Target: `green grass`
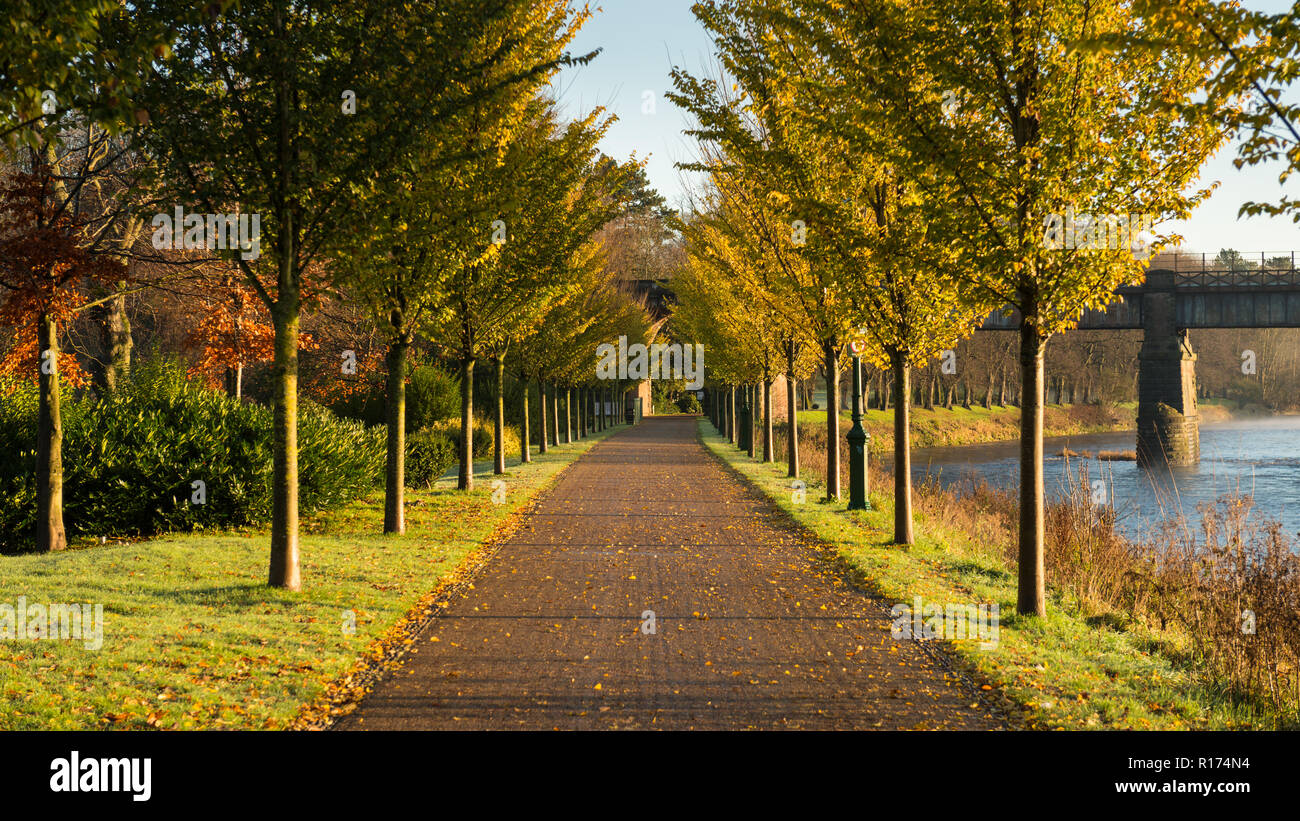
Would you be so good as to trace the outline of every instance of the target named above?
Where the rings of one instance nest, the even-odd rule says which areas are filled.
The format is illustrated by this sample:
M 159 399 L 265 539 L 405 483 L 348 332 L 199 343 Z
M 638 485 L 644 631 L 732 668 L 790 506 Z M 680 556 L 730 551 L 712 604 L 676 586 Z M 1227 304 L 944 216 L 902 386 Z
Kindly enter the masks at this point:
M 191 728 L 282 728 L 328 684 L 356 664 L 372 642 L 388 630 L 501 525 L 595 442 L 623 428 L 618 427 L 536 457 L 533 464 L 508 468 L 506 503 L 492 503 L 492 475 L 479 474 L 475 491 L 464 495 L 443 479 L 431 490 L 408 493 L 406 536 L 382 536 L 382 493 L 302 524 L 301 549 L 302 593 L 290 593 L 265 586 L 270 543 L 266 532 L 174 535 L 133 544 L 100 546 L 52 554 L 0 557 L 0 603 L 90 603 L 104 606 L 103 647 L 92 651 L 80 640 L 0 641 L 0 729 Z M 355 634 L 343 631 L 346 611 L 355 613 Z
M 893 508 L 890 493 L 869 493 L 872 510 L 848 512 L 845 503 L 819 503 L 825 489 L 818 481 L 807 481 L 806 501 L 797 504 L 783 463 L 764 464 L 751 459 L 717 434 L 707 420 L 701 420 L 700 433 L 707 447 L 769 497 L 796 522 L 835 551 L 857 583 L 891 601 L 910 604 L 916 595 L 935 605 L 997 603 L 1000 611 L 999 641 L 994 649 L 981 649 L 976 641 L 947 642 L 956 657 L 1008 700 L 1031 728 L 1222 729 L 1269 725 L 1247 706 L 1226 699 L 1181 662 L 1178 647 L 1165 638 L 1117 629 L 1076 614 L 1070 604 L 1052 595 L 1045 620 L 1016 616 L 1016 580 L 1013 569 L 990 557 L 987 547 L 973 544 L 966 535 L 919 515 L 916 525 L 917 543 L 909 548 L 891 545 Z

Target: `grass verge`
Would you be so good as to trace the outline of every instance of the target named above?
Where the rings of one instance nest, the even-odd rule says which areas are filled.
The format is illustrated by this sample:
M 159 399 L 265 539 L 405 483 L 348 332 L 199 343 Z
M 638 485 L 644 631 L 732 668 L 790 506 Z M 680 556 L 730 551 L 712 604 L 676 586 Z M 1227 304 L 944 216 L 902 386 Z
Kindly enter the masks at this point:
M 0 730 L 47 729 L 274 729 L 311 724 L 298 718 L 308 705 L 319 704 L 329 690 L 391 653 L 394 637 L 436 603 L 438 590 L 571 463 L 597 442 L 625 428 L 620 425 L 508 469 L 504 504 L 493 503 L 492 475 L 478 475 L 474 492 L 458 493 L 445 479 L 429 490 L 408 492 L 406 536 L 382 536 L 383 493 L 301 523 L 303 592 L 293 593 L 266 587 L 267 531 L 174 535 L 126 545 L 100 546 L 51 554 L 0 557 L 0 604 L 88 603 L 103 606 L 102 647 L 90 650 L 82 640 L 0 640 Z
M 915 407 L 911 408 L 911 444 L 913 448 L 950 447 L 1012 440 L 1019 437 L 1019 409 L 1013 406 L 983 408 L 976 404 L 968 408 L 956 404 L 952 409 Z M 1136 424 L 1136 402 L 1121 402 L 1104 405 L 1047 405 L 1044 410 L 1044 433 L 1046 437 L 1074 436 L 1135 430 Z M 872 453 L 883 454 L 893 450 L 893 410 L 864 409 L 863 426 L 871 437 L 869 446 Z M 1248 417 L 1258 411 L 1240 408 L 1231 400 L 1205 399 L 1198 402 L 1202 423 L 1224 422 L 1237 417 Z M 826 411 L 804 409 L 798 413 L 799 424 L 805 431 L 825 428 Z M 845 430 L 852 425 L 850 410 L 841 409 L 841 427 Z M 784 427 L 777 418 L 778 427 Z
M 1010 440 L 1019 437 L 1019 409 L 1011 406 L 986 408 L 976 405 L 967 408 L 956 404 L 952 409 L 915 407 L 911 409 L 911 444 L 913 448 L 948 447 Z M 1044 408 L 1044 436 L 1069 436 L 1130 430 L 1135 428 L 1136 406 L 1131 403 L 1111 405 L 1050 405 Z M 871 438 L 869 446 L 872 453 L 885 453 L 893 450 L 893 410 L 870 409 L 863 412 L 863 426 Z M 799 423 L 804 430 L 825 429 L 826 410 L 800 410 Z M 841 427 L 846 430 L 852 424 L 850 411 L 841 408 Z
M 700 435 L 705 446 L 837 554 L 857 583 L 893 602 L 947 605 L 998 604 L 1000 616 L 997 646 L 983 650 L 975 639 L 942 642 L 958 661 L 1002 696 L 1031 729 L 1244 729 L 1257 725 L 1256 713 L 1208 684 L 1189 667 L 1179 647 L 1162 638 L 1104 618 L 1083 616 L 1070 602 L 1050 593 L 1046 619 L 1021 618 L 1015 614 L 1016 584 L 1015 570 L 996 560 L 964 533 L 918 513 L 915 545 L 906 548 L 891 544 L 893 507 L 889 493 L 869 493 L 870 510 L 849 512 L 843 502 L 831 504 L 816 501 L 825 492 L 822 483 L 809 477 L 804 502 L 793 490 L 783 462 L 765 464 L 752 459 L 717 434 L 707 419 L 700 419 Z

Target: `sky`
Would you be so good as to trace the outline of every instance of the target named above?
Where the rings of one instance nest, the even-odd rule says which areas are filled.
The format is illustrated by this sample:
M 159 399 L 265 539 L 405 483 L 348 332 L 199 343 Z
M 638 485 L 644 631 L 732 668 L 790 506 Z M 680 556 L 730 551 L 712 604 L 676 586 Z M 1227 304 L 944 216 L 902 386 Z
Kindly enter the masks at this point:
M 670 70 L 677 65 L 696 74 L 706 73 L 713 64 L 713 44 L 690 10 L 692 0 L 600 0 L 600 9 L 576 37 L 571 49 L 576 55 L 599 49 L 603 51 L 587 66 L 563 70 L 555 84 L 559 100 L 572 116 L 601 105 L 618 118 L 600 146 L 605 153 L 621 160 L 633 155 L 648 160 L 646 171 L 651 183 L 674 207 L 684 203 L 691 177 L 674 166 L 694 159 L 693 141 L 682 132 L 691 120 L 663 96 L 671 87 Z M 1236 147 L 1227 146 L 1205 165 L 1200 183 L 1220 182 L 1217 190 L 1183 223 L 1161 227 L 1184 235 L 1184 248 L 1212 253 L 1227 246 L 1245 252 L 1300 250 L 1300 226 L 1287 219 L 1236 216 L 1241 203 L 1251 200 L 1275 201 L 1283 190 L 1276 180 L 1282 166 L 1256 166 L 1238 170 L 1231 166 Z M 1246 7 L 1276 13 L 1291 6 L 1291 0 L 1247 0 Z M 1296 197 L 1296 185 L 1286 186 Z
M 633 155 L 648 160 L 646 171 L 651 183 L 675 207 L 683 198 L 687 183 L 675 164 L 694 160 L 693 141 L 682 132 L 690 123 L 689 117 L 663 96 L 672 89 L 670 72 L 675 65 L 697 73 L 712 62 L 713 43 L 691 13 L 692 0 L 601 0 L 600 9 L 579 33 L 570 49 L 576 55 L 599 49 L 603 51 L 587 66 L 563 70 L 556 84 L 559 100 L 573 115 L 601 105 L 618 117 L 601 146 L 604 153 L 621 160 Z

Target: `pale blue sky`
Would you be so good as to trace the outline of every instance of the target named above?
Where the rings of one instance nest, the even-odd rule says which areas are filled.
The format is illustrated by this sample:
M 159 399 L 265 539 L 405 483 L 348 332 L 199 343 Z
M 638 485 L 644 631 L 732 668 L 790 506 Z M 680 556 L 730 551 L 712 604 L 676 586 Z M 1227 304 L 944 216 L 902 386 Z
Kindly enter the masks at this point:
M 684 179 L 673 163 L 693 159 L 693 144 L 682 132 L 689 118 L 662 96 L 671 87 L 670 70 L 676 64 L 698 73 L 712 65 L 712 44 L 690 11 L 691 0 L 601 0 L 601 8 L 577 37 L 572 49 L 576 54 L 602 47 L 604 51 L 588 66 L 564 71 L 556 82 L 561 101 L 573 114 L 602 104 L 618 117 L 601 146 L 605 153 L 622 160 L 633 154 L 650 159 L 646 170 L 653 185 L 675 206 L 684 198 Z M 1204 166 L 1203 181 L 1220 181 L 1220 187 L 1187 223 L 1175 229 L 1184 235 L 1186 248 L 1214 253 L 1223 246 L 1245 251 L 1300 251 L 1300 227 L 1287 220 L 1270 220 L 1260 217 L 1237 219 L 1236 213 L 1243 200 L 1275 200 L 1282 191 L 1277 182 L 1279 167 L 1258 166 L 1238 171 L 1231 166 L 1236 149 L 1228 147 Z M 1290 0 L 1246 0 L 1247 7 L 1274 12 L 1290 7 Z M 647 98 L 653 101 L 652 113 L 645 112 Z M 1296 186 L 1287 185 L 1295 197 Z

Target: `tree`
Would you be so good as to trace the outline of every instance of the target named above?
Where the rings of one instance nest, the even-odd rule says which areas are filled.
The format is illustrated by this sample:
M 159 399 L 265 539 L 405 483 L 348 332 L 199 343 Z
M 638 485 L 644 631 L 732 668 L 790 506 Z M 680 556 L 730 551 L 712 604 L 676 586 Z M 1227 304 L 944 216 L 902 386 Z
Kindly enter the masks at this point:
M 786 374 L 788 423 L 787 462 L 791 477 L 798 477 L 798 427 L 793 378 L 809 372 L 811 363 L 801 362 L 800 351 L 811 348 L 799 325 L 789 319 L 798 310 L 783 302 L 775 286 L 785 272 L 807 264 L 785 237 L 789 227 L 766 203 L 766 198 L 741 174 L 728 170 L 716 156 L 709 164 L 713 187 L 700 212 L 679 223 L 687 245 L 690 262 L 674 281 L 679 301 L 672 318 L 677 335 L 704 341 L 715 353 L 725 346 L 731 353 L 732 364 L 746 368 L 739 375 L 744 383 L 760 377 L 764 421 L 762 443 L 764 461 L 772 460 L 771 388 L 777 374 Z
M 1192 98 L 1174 97 L 1165 101 L 1168 108 L 1189 120 L 1202 122 L 1241 136 L 1234 165 L 1239 168 L 1280 161 L 1286 166 L 1277 178 L 1284 185 L 1300 166 L 1300 104 L 1287 98 L 1286 91 L 1300 75 L 1300 4 L 1273 14 L 1247 8 L 1237 3 L 1212 0 L 1181 0 L 1175 3 L 1152 0 L 1136 0 L 1134 9 L 1148 21 L 1140 36 L 1129 33 L 1113 36 L 1104 46 L 1120 45 L 1127 54 L 1174 53 L 1193 61 L 1221 64 L 1203 94 Z M 1274 216 L 1291 215 L 1293 222 L 1300 222 L 1300 201 L 1284 194 L 1274 201 L 1251 201 L 1241 204 L 1239 216 L 1264 214 Z
M 1170 100 L 1191 100 L 1213 75 L 1214 61 L 1160 50 L 1139 55 L 1088 46 L 1145 26 L 1130 4 L 1117 0 L 1043 7 L 1012 2 L 890 2 L 844 8 L 827 0 L 793 0 L 792 8 L 815 22 L 817 51 L 844 82 L 877 99 L 896 124 L 904 173 L 916 180 L 930 179 L 956 199 L 934 231 L 961 252 L 956 266 L 971 301 L 1010 305 L 1019 315 L 1022 394 L 1019 612 L 1044 615 L 1042 443 L 1043 357 L 1049 337 L 1076 324 L 1083 309 L 1105 306 L 1117 286 L 1139 281 L 1147 260 L 1136 252 L 1141 228 L 1184 215 L 1208 192 L 1183 193 L 1224 136 L 1211 122 L 1186 120 L 1168 106 Z
M 60 376 L 75 385 L 85 381 L 73 357 L 60 351 L 60 326 L 88 304 L 79 285 L 84 281 L 110 282 L 121 276 L 121 264 L 110 256 L 94 252 L 94 224 L 83 219 L 71 202 L 58 170 L 53 142 L 46 142 L 42 152 L 32 151 L 31 171 L 11 171 L 0 190 L 0 324 L 20 327 L 19 339 L 0 362 L 0 373 L 39 373 L 37 464 L 37 499 L 38 529 L 35 549 L 44 552 L 63 549 L 67 544 L 63 518 L 62 419 L 60 400 Z
M 956 257 L 944 236 L 931 229 L 954 204 L 952 195 L 930 173 L 909 163 L 892 114 L 819 55 L 818 48 L 833 52 L 842 44 L 818 25 L 820 18 L 795 15 L 789 3 L 738 3 L 727 12 L 732 19 L 727 61 L 747 94 L 762 133 L 780 133 L 805 156 L 813 157 L 819 173 L 783 194 L 791 200 L 791 213 L 806 214 L 808 265 L 838 273 L 838 284 L 851 301 L 867 363 L 890 370 L 895 396 L 911 396 L 911 368 L 951 347 L 996 306 L 964 295 L 956 276 Z M 909 401 L 898 401 L 894 409 L 895 543 L 910 544 L 914 541 L 911 490 Z
M 743 385 L 749 396 L 751 429 L 761 405 L 763 417 L 761 458 L 768 462 L 772 457 L 772 437 L 770 391 L 774 376 L 781 371 L 790 328 L 761 293 L 763 276 L 755 270 L 772 263 L 770 257 L 756 251 L 750 241 L 766 227 L 735 208 L 734 204 L 720 194 L 679 224 L 688 250 L 688 262 L 673 281 L 679 301 L 672 314 L 673 332 L 680 338 L 704 343 L 711 375 L 728 386 Z M 797 418 L 791 410 L 791 437 L 797 437 Z M 750 455 L 759 453 L 757 441 L 750 437 Z M 757 383 L 762 390 L 751 389 Z
M 6 4 L 6 25 L 0 32 L 0 140 L 36 145 L 50 117 L 57 118 L 78 109 L 93 121 L 114 129 L 134 120 L 139 110 L 133 103 L 131 93 L 141 77 L 140 63 L 167 54 L 165 21 L 138 15 L 118 0 L 12 0 Z M 130 48 L 124 48 L 105 32 L 121 30 L 128 22 L 134 31 Z M 211 5 L 218 10 L 232 0 L 219 0 Z
M 1226 270 L 1231 273 L 1241 273 L 1256 269 L 1255 264 L 1248 260 L 1239 252 L 1233 249 L 1221 249 L 1212 263 L 1214 268 Z
M 239 275 L 224 266 L 225 270 L 211 273 L 203 280 L 208 286 L 189 296 L 197 318 L 184 340 L 184 345 L 198 354 L 189 371 L 190 377 L 200 379 L 211 388 L 224 388 L 233 398 L 242 399 L 244 369 L 251 364 L 274 361 L 275 333 L 267 308 Z M 299 350 L 309 350 L 318 347 L 310 334 L 303 332 L 299 338 Z
M 504 358 L 512 343 L 524 334 L 572 284 L 564 277 L 578 248 L 615 212 L 614 193 L 626 174 L 617 164 L 600 162 L 596 145 L 609 123 L 600 111 L 561 127 L 550 102 L 538 96 L 525 109 L 517 137 L 506 145 L 500 158 L 485 158 L 465 196 L 487 202 L 482 211 L 490 216 L 466 242 L 474 249 L 471 262 L 454 270 L 448 284 L 449 301 L 436 336 L 462 367 L 462 435 L 458 489 L 472 490 L 472 392 L 474 363 L 485 354 L 494 359 L 497 394 L 495 466 L 504 473 L 502 390 L 504 386 Z
M 262 218 L 258 246 L 231 255 L 249 284 L 267 306 L 275 330 L 273 502 L 269 585 L 300 590 L 297 496 L 298 347 L 303 273 L 314 261 L 329 258 L 351 226 L 367 224 L 362 199 L 379 181 L 380 170 L 404 161 L 432 127 L 473 107 L 483 97 L 475 80 L 516 55 L 515 43 L 550 39 L 570 15 L 556 3 L 498 0 L 486 8 L 475 0 L 453 0 L 435 5 L 396 2 L 248 0 L 217 16 L 181 0 L 152 0 L 138 4 L 141 18 L 176 21 L 172 56 L 154 62 L 138 99 L 151 121 L 144 134 L 153 153 L 164 158 L 181 185 L 176 200 L 194 202 L 210 215 L 255 214 Z M 499 79 L 506 86 L 554 67 L 558 54 L 542 63 L 514 64 Z
M 625 336 L 631 341 L 645 340 L 650 323 L 646 311 L 618 287 L 618 275 L 609 265 L 601 241 L 593 239 L 582 245 L 569 261 L 565 281 L 569 284 L 563 296 L 553 302 L 544 316 L 519 328 L 525 334 L 517 339 L 515 361 L 521 381 L 526 388 L 531 381 L 536 383 L 539 396 L 542 452 L 546 452 L 549 435 L 547 384 L 557 385 L 585 378 L 589 384 L 596 360 L 596 345 Z M 528 427 L 526 401 L 523 410 L 521 448 L 527 448 Z M 612 389 L 617 395 L 621 383 L 616 382 Z
M 777 242 L 792 250 L 779 256 L 766 289 L 773 294 L 772 306 L 785 312 L 785 321 L 814 342 L 820 352 L 828 383 L 826 418 L 828 442 L 839 442 L 838 382 L 843 346 L 855 325 L 852 298 L 839 271 L 833 267 L 792 262 L 806 252 L 803 244 L 816 240 L 808 228 L 813 215 L 804 209 L 811 203 L 828 200 L 826 162 L 830 155 L 816 146 L 819 138 L 777 102 L 764 67 L 763 55 L 756 50 L 742 23 L 732 13 L 732 4 L 698 3 L 694 11 L 713 34 L 723 62 L 737 89 L 734 95 L 726 91 L 726 81 L 697 78 L 678 68 L 672 73 L 677 91 L 669 97 L 694 115 L 699 125 L 687 132 L 706 146 L 716 146 L 714 157 L 729 172 L 736 168 L 750 178 L 746 186 L 762 195 L 763 208 L 771 208 L 784 224 L 780 238 L 769 238 L 767 251 Z M 828 500 L 840 498 L 839 447 L 827 447 L 826 490 Z M 708 173 L 711 166 L 707 160 L 682 167 Z
M 604 269 L 604 250 L 592 241 L 594 233 L 624 207 L 629 190 L 626 183 L 642 168 L 634 161 L 621 165 L 597 152 L 596 145 L 612 121 L 598 110 L 587 117 L 569 124 L 564 130 L 547 138 L 547 160 L 535 163 L 532 173 L 515 178 L 528 187 L 519 195 L 524 205 L 514 223 L 513 239 L 496 262 L 532 273 L 531 285 L 520 290 L 512 324 L 490 346 L 496 377 L 496 404 L 494 426 L 494 473 L 504 473 L 504 376 L 506 351 L 513 345 L 518 346 L 554 302 L 574 295 L 576 289 L 592 287 L 592 268 Z M 607 317 L 618 309 L 600 300 L 588 308 Z M 607 282 L 596 280 L 602 291 L 610 290 Z

